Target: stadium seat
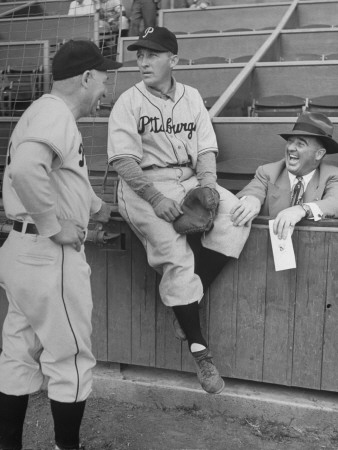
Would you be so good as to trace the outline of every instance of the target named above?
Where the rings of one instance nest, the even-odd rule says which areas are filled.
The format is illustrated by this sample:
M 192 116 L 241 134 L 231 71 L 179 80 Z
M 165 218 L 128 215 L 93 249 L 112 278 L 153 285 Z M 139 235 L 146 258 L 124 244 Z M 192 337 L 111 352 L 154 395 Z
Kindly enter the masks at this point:
M 303 25 L 300 27 L 298 27 L 302 29 L 317 28 L 331 28 L 334 26 L 331 24 L 305 24 L 307 25 Z
M 178 65 L 189 65 L 191 64 L 191 60 L 189 59 L 183 58 L 179 58 Z
M 206 29 L 202 29 L 204 30 L 191 31 L 190 34 L 201 34 L 216 33 L 220 33 L 221 31 L 222 30 Z
M 316 54 L 310 53 L 299 53 L 301 54 L 288 55 L 280 58 L 280 61 L 310 61 L 323 60 L 323 55 Z
M 194 60 L 192 60 L 191 64 L 195 65 L 202 64 L 223 64 L 228 62 L 228 59 L 224 57 L 218 56 L 210 56 L 206 57 L 202 57 Z
M 251 59 L 253 55 L 241 55 L 243 56 L 234 57 L 236 58 L 231 58 L 229 59 L 229 63 L 240 63 L 247 62 Z
M 246 108 L 242 103 L 242 102 L 235 99 L 232 99 L 229 104 L 228 104 L 219 112 L 217 116 L 220 117 L 241 117 L 245 116 L 246 112 Z M 218 100 L 219 96 L 211 96 L 207 97 L 204 97 L 203 100 L 207 110 L 210 110 L 214 103 Z
M 280 117 L 297 116 L 301 114 L 304 109 L 306 105 L 306 99 L 298 96 L 290 95 L 273 95 L 260 98 L 254 99 L 251 106 L 249 110 L 249 116 L 256 117 L 262 116 L 263 117 Z
M 327 60 L 338 60 L 338 53 L 333 53 L 325 55 L 324 54 L 324 59 Z
M 227 29 L 222 31 L 223 33 L 234 32 L 250 32 L 255 30 L 251 28 L 230 28 L 232 29 Z
M 327 116 L 331 116 L 338 117 L 338 95 L 326 95 L 324 96 L 320 96 L 312 98 L 309 98 L 308 103 L 308 110 L 312 112 L 318 112 L 326 114 Z

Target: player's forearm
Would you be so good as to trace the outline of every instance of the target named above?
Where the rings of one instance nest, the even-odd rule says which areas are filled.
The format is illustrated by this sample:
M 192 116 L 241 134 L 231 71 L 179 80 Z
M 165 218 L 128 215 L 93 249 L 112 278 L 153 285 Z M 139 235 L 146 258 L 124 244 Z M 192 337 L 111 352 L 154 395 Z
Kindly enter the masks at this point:
M 216 173 L 216 160 L 214 152 L 208 152 L 198 156 L 196 167 L 196 175 L 199 182 L 201 186 L 207 186 L 212 188 L 216 187 L 217 174 Z
M 133 190 L 142 198 L 150 203 L 154 207 L 164 198 L 163 194 L 155 188 L 154 184 L 150 181 L 148 179 L 139 165 L 133 158 L 122 158 L 113 162 L 113 167 L 116 171 Z

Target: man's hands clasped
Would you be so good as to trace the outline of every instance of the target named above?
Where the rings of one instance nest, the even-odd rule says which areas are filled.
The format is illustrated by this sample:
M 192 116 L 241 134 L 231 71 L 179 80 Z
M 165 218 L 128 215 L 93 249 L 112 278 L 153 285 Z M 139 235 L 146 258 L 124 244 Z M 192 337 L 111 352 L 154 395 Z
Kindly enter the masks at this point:
M 58 219 L 61 226 L 60 232 L 50 237 L 53 242 L 60 245 L 69 245 L 74 246 L 75 250 L 79 252 L 84 241 L 85 240 L 86 232 L 80 224 L 71 219 L 66 220 Z

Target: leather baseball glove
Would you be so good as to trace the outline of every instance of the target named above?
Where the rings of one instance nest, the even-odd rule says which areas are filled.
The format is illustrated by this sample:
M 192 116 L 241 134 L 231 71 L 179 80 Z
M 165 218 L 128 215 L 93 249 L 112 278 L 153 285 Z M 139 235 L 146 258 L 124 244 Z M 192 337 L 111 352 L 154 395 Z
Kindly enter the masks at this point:
M 189 192 L 184 199 L 181 207 L 184 213 L 173 222 L 174 229 L 181 234 L 191 234 L 201 232 L 208 231 L 212 228 L 214 220 L 216 216 L 220 197 L 216 189 L 208 187 L 197 187 Z

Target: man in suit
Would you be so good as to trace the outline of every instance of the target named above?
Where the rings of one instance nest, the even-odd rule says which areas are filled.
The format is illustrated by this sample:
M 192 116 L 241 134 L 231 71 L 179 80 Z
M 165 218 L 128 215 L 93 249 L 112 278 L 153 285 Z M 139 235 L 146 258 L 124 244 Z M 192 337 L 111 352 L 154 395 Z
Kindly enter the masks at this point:
M 243 189 L 237 195 L 241 200 L 240 204 L 234 206 L 231 211 L 233 224 L 237 226 L 241 226 L 249 222 L 259 214 L 275 218 L 273 229 L 280 239 L 286 239 L 288 234 L 301 219 L 306 218 L 315 220 L 338 217 L 338 167 L 323 162 L 325 154 L 338 153 L 338 144 L 333 138 L 333 124 L 324 114 L 316 113 L 303 113 L 298 119 L 292 131 L 288 133 L 279 135 L 286 140 L 285 156 L 283 160 L 261 166 L 257 169 L 254 179 Z

